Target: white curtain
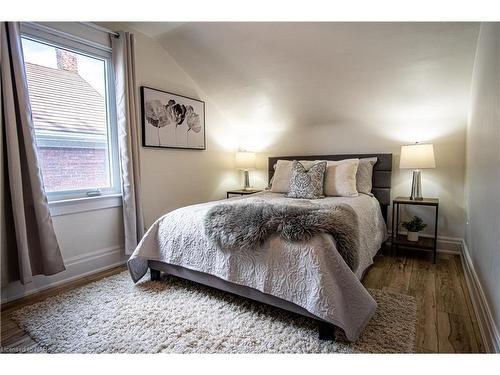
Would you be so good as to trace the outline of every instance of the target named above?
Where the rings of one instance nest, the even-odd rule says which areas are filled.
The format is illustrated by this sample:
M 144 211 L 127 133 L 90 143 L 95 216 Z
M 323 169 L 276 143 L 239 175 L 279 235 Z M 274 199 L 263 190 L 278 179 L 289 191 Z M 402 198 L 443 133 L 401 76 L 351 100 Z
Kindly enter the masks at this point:
M 140 148 L 138 111 L 135 68 L 135 40 L 133 35 L 127 32 L 120 32 L 118 37 L 112 36 L 112 46 L 113 64 L 115 76 L 115 82 L 117 117 L 119 144 L 121 160 L 122 187 L 125 242 L 125 254 L 131 254 L 144 234 L 144 222 L 141 201 L 140 169 L 139 148 Z
M 19 280 L 24 284 L 31 282 L 34 275 L 52 275 L 65 270 L 62 257 L 54 230 L 42 181 L 41 173 L 37 159 L 34 128 L 29 100 L 23 54 L 18 23 L 8 22 L 0 22 L 0 56 L 1 128 L 0 139 L 2 143 L 1 186 L 2 207 L 1 212 L 1 234 L 5 236 L 1 244 L 1 272 L 3 285 L 13 281 Z

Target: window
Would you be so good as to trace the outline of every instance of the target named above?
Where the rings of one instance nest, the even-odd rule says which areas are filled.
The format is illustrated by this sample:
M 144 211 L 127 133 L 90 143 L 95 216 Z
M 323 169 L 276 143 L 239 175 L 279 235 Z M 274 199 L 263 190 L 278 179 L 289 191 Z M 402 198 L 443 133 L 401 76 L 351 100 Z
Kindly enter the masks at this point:
M 114 89 L 111 71 L 111 52 L 67 37 L 23 26 L 23 34 L 22 41 L 29 94 L 35 131 L 38 158 L 43 177 L 43 181 L 49 200 L 57 200 L 120 193 L 116 119 L 114 108 Z

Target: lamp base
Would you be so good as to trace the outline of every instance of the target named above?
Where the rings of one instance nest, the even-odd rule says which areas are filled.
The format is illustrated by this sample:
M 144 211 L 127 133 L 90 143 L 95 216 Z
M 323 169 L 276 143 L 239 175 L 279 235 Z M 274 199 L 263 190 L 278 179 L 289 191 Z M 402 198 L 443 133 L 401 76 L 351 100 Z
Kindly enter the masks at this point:
M 413 172 L 413 176 L 411 194 L 409 198 L 411 200 L 423 200 L 421 186 L 421 171 L 419 170 L 414 170 Z
M 249 172 L 248 170 L 244 170 L 244 186 L 243 190 L 251 190 L 249 179 Z

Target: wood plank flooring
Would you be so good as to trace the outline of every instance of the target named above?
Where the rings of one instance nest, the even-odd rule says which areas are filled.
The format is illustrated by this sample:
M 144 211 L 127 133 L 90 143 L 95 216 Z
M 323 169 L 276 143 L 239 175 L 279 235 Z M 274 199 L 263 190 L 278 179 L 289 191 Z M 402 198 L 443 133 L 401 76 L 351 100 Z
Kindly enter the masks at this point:
M 439 254 L 437 263 L 433 264 L 430 255 L 421 253 L 401 250 L 402 256 L 390 257 L 379 254 L 375 259 L 375 263 L 367 272 L 362 283 L 368 288 L 379 289 L 415 296 L 418 308 L 417 313 L 417 330 L 416 345 L 418 353 L 484 353 L 485 349 L 481 338 L 478 323 L 470 299 L 459 255 L 445 254 Z
M 419 353 L 480 353 L 484 351 L 478 325 L 469 296 L 460 259 L 457 255 L 439 254 L 437 264 L 433 264 L 429 255 L 415 252 L 404 252 L 404 256 L 393 257 L 378 255 L 373 266 L 368 270 L 362 283 L 369 288 L 385 290 L 415 296 L 418 305 L 416 346 Z M 1 349 L 5 352 L 30 352 L 36 345 L 27 333 L 20 329 L 9 316 L 11 312 L 21 307 L 44 299 L 48 297 L 86 284 L 122 271 L 125 267 L 118 267 L 92 276 L 86 277 L 66 285 L 31 296 L 19 301 L 2 306 L 1 323 Z

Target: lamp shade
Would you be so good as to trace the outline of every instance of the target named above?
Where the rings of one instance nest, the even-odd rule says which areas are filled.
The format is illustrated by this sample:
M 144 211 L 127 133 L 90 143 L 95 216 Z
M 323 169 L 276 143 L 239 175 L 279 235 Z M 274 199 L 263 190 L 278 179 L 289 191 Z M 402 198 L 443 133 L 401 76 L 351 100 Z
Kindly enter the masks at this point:
M 401 169 L 419 169 L 434 168 L 436 167 L 435 163 L 434 152 L 433 144 L 415 144 L 411 145 L 405 145 L 401 147 L 400 165 L 399 165 Z
M 237 152 L 236 155 L 235 159 L 236 163 L 236 168 L 246 170 L 251 169 L 255 169 L 256 165 L 256 158 L 255 153 L 251 152 Z

